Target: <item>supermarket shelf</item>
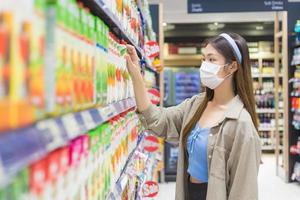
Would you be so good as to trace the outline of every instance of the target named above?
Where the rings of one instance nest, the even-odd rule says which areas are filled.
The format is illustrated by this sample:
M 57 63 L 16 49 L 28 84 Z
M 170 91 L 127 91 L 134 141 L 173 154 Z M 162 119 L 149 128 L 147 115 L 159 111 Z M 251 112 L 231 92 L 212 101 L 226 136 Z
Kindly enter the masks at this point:
M 260 78 L 258 77 L 267 78 L 275 78 L 275 75 L 273 74 L 254 74 L 253 73 L 252 78 Z M 284 76 L 281 74 L 278 76 L 281 78 Z
M 256 109 L 256 113 L 274 113 L 277 111 L 274 109 Z M 284 110 L 280 109 L 279 112 L 280 113 L 284 113 Z
M 129 98 L 118 102 L 106 106 L 106 107 L 87 110 L 75 113 L 66 114 L 58 118 L 48 119 L 40 121 L 29 127 L 8 132 L 0 135 L 0 173 L 2 171 L 6 176 L 0 176 L 0 187 L 7 185 L 17 172 L 30 164 L 46 155 L 53 150 L 66 144 L 71 140 L 85 133 L 112 118 L 126 111 L 135 107 L 135 102 L 133 98 Z M 2 170 L 1 169 L 2 164 Z
M 165 66 L 176 67 L 192 66 L 196 66 L 200 67 L 203 57 L 202 55 L 198 54 L 199 55 L 195 54 L 197 55 L 169 55 L 164 57 Z
M 260 127 L 259 126 L 258 131 L 274 131 L 277 129 L 274 127 Z M 277 130 L 282 131 L 285 129 L 283 127 L 278 127 L 280 128 Z
M 144 56 L 142 49 L 133 41 L 133 39 L 128 36 L 124 30 L 121 24 L 117 19 L 111 12 L 102 0 L 80 0 L 84 5 L 90 9 L 92 13 L 101 18 L 110 28 L 115 34 L 119 36 L 127 42 L 133 45 L 136 49 L 139 56 L 142 57 Z
M 97 16 L 99 16 L 105 23 L 109 25 L 110 29 L 117 35 L 119 36 L 127 42 L 134 46 L 135 46 L 136 49 L 139 56 L 140 57 L 144 58 L 144 53 L 142 49 L 128 36 L 122 27 L 121 23 L 120 23 L 103 2 L 102 0 L 81 0 L 87 7 L 91 9 L 91 12 Z M 145 63 L 145 67 L 151 71 L 152 72 L 157 73 L 156 71 L 151 65 L 148 61 L 144 61 Z
M 300 109 L 293 109 L 295 110 L 291 110 L 291 112 L 296 113 L 300 113 Z
M 296 62 L 298 63 L 292 63 L 291 66 L 296 66 L 300 65 L 300 62 Z
M 274 144 L 274 146 L 272 145 L 263 145 L 262 148 L 263 151 L 274 151 L 276 148 Z M 279 150 L 283 150 L 283 146 L 281 144 L 279 147 Z
M 300 47 L 300 43 L 298 44 L 294 44 L 292 48 L 296 48 Z
M 129 166 L 132 161 L 133 163 L 134 156 L 140 149 L 141 144 L 143 140 L 146 135 L 145 131 L 144 133 L 140 134 L 138 140 L 137 145 L 134 149 L 129 155 L 125 165 L 124 166 L 120 174 L 120 176 L 116 182 L 115 185 L 114 189 L 113 187 L 110 193 L 107 197 L 106 199 L 108 200 L 112 200 L 115 199 L 116 194 L 120 194 L 124 189 L 126 182 L 127 184 L 128 177 L 126 174 L 127 169 L 128 171 L 128 166 Z
M 275 57 L 274 53 L 253 53 L 251 54 L 250 55 L 250 60 L 258 59 L 262 58 L 260 59 L 274 59 Z M 280 55 L 279 57 L 281 58 L 282 56 Z
M 140 10 L 140 13 L 144 21 L 147 28 L 151 30 L 152 30 L 151 26 L 148 20 L 147 21 L 144 13 L 143 11 L 142 13 L 142 1 L 141 0 L 137 0 L 137 4 Z
M 158 74 L 158 73 L 152 66 L 148 60 L 143 61 L 145 60 L 141 60 L 141 65 L 143 66 L 144 63 L 145 68 L 152 72 L 156 74 Z
M 275 150 L 274 146 L 272 145 L 263 145 L 262 148 L 263 151 L 268 151 Z

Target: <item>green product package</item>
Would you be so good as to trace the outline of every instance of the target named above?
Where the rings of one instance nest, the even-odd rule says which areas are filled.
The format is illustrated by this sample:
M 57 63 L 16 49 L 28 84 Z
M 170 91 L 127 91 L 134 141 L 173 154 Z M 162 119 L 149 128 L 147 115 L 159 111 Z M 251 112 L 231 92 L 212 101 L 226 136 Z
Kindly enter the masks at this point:
M 101 78 L 100 82 L 101 86 L 100 85 L 101 102 L 102 105 L 105 105 L 107 100 L 107 91 L 108 73 L 108 67 L 107 56 L 107 52 L 106 52 L 102 49 L 101 48 L 100 61 L 100 68 Z
M 75 28 L 76 19 L 74 18 L 76 18 L 75 14 L 75 10 L 77 6 L 75 2 L 72 0 L 70 0 L 69 4 L 67 6 L 67 11 L 66 11 L 68 16 L 66 16 L 66 22 L 68 29 L 74 32 L 76 31 Z
M 29 192 L 29 170 L 30 169 L 26 168 L 25 169 L 21 171 L 20 176 L 20 181 L 22 186 L 21 190 L 22 188 L 22 193 L 24 194 Z
M 76 3 L 75 2 L 74 13 L 74 31 L 78 34 L 82 33 L 81 32 L 81 28 L 80 13 L 80 9 Z
M 101 19 L 98 18 L 97 21 L 97 41 L 100 46 L 103 46 L 102 41 L 102 23 L 103 23 Z
M 99 149 L 103 148 L 103 143 L 105 138 L 105 134 L 104 134 L 106 126 L 104 125 L 106 124 L 103 124 L 97 128 L 97 132 L 99 139 L 97 145 L 98 149 L 101 148 Z
M 43 11 L 44 13 L 45 7 L 45 0 L 34 0 L 34 5 L 35 9 L 40 10 L 38 11 Z
M 84 16 L 83 12 L 84 14 L 84 9 L 81 7 L 79 7 L 79 32 L 81 36 L 84 36 L 85 32 L 84 27 Z
M 90 150 L 92 153 L 95 153 L 96 149 L 96 143 L 95 139 L 96 139 L 95 137 L 96 133 L 96 129 L 92 129 L 94 130 L 90 130 L 88 134 L 89 136 Z
M 19 173 L 14 179 L 10 186 L 6 189 L 7 193 L 7 196 L 6 197 L 11 200 L 17 200 L 22 198 L 20 197 L 24 194 L 22 188 L 23 188 L 23 184 L 22 177 Z
M 104 33 L 104 37 L 105 41 L 104 40 L 105 46 L 105 48 L 108 49 L 109 41 L 109 28 L 105 23 L 104 27 L 105 31 Z
M 100 53 L 101 49 L 97 46 L 96 47 L 96 53 L 95 51 L 96 57 L 95 67 L 96 83 L 96 102 L 99 104 L 101 104 L 101 96 L 100 98 L 101 92 L 101 80 L 102 82 L 100 63 L 101 65 L 101 51 Z
M 0 200 L 5 200 L 9 198 L 6 198 L 6 196 L 5 189 L 0 189 Z
M 99 19 L 97 16 L 93 16 L 94 26 L 94 31 L 96 44 L 99 44 L 99 33 L 98 29 L 99 27 L 98 23 Z
M 89 14 L 89 25 L 90 39 L 91 41 L 95 41 L 96 37 L 95 36 L 95 28 L 94 17 L 90 12 Z

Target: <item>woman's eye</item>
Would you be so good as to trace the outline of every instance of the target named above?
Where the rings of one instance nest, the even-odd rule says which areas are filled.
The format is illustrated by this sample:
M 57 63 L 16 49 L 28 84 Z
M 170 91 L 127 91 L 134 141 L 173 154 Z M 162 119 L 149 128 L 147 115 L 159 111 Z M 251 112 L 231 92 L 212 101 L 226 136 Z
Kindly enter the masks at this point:
M 209 62 L 214 62 L 215 60 L 216 59 L 210 58 L 209 57 Z

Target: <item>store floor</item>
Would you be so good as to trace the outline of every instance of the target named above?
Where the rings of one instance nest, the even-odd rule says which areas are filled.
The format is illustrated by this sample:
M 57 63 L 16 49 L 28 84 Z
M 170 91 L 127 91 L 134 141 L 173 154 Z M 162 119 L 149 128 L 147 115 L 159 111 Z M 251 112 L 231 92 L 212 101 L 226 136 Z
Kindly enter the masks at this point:
M 262 164 L 260 169 L 258 181 L 259 181 L 259 200 L 282 200 L 286 199 L 293 200 L 299 200 L 300 194 L 300 184 L 296 183 L 291 183 L 287 184 L 278 177 L 276 176 L 275 171 L 275 156 L 268 154 L 264 154 L 262 158 L 264 164 Z M 171 200 L 175 199 L 175 183 L 165 183 L 160 185 L 160 191 L 158 196 L 156 200 Z

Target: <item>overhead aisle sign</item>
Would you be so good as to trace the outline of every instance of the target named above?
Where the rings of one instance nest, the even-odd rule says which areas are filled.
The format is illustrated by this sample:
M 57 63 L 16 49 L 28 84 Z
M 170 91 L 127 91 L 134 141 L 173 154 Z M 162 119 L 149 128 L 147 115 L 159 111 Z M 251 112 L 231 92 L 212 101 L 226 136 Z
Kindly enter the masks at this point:
M 287 8 L 287 0 L 213 0 L 215 1 L 209 0 L 188 0 L 188 13 L 201 13 L 222 12 L 246 12 L 267 11 L 279 11 L 286 10 Z

